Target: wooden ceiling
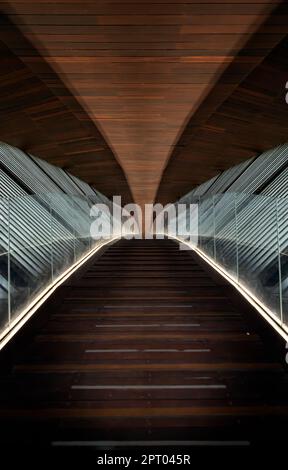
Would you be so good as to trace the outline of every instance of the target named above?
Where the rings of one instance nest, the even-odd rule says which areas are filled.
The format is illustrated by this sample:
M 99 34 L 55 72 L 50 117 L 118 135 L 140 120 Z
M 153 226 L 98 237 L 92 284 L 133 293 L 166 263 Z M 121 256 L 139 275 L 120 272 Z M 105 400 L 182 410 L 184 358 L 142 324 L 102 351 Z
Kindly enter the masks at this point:
M 199 134 L 197 144 L 194 148 L 195 129 L 200 132 L 210 116 L 262 62 L 287 33 L 288 6 L 277 0 L 147 0 L 102 0 L 94 2 L 70 0 L 18 0 L 0 3 L 0 7 L 6 16 L 2 27 L 4 42 L 11 52 L 17 56 L 25 68 L 52 93 L 90 133 L 97 135 L 99 145 L 87 149 L 85 139 L 82 148 L 80 139 L 75 145 L 77 153 L 83 152 L 83 160 L 72 157 L 74 142 L 70 141 L 70 161 L 67 154 L 66 164 L 73 166 L 77 174 L 87 180 L 96 177 L 97 148 L 102 144 L 102 178 L 109 180 L 109 190 L 118 193 L 124 189 L 118 183 L 120 176 L 112 179 L 109 173 L 105 174 L 106 156 L 119 162 L 124 171 L 135 201 L 141 204 L 154 201 L 165 166 L 165 172 L 159 192 L 159 200 L 172 200 L 185 192 L 187 187 L 203 181 L 220 168 L 234 164 L 234 156 L 225 157 L 225 162 L 217 160 L 209 143 L 210 135 Z M 221 125 L 213 122 L 208 124 L 220 142 L 223 134 Z M 235 160 L 250 156 L 250 150 L 236 155 Z M 51 111 L 42 109 L 43 129 L 46 114 L 51 117 Z M 54 163 L 61 163 L 61 154 L 57 149 Z M 240 107 L 248 103 L 240 99 Z M 32 146 L 39 155 L 31 137 Z M 253 151 L 259 147 L 255 142 Z M 42 155 L 46 152 L 42 144 Z
M 12 52 L 7 48 L 6 43 L 17 41 L 30 55 L 38 56 L 40 64 L 41 57 L 33 47 L 6 17 L 2 16 L 2 22 L 0 38 L 0 139 L 23 150 L 45 159 L 52 163 L 68 170 L 94 186 L 109 197 L 115 195 L 115 186 L 124 204 L 132 201 L 131 192 L 122 169 L 102 135 L 78 102 L 44 60 L 43 63 L 53 76 L 49 87 L 40 79 Z
M 288 105 L 285 98 L 287 93 L 288 73 L 288 38 L 286 34 L 281 42 L 256 66 L 246 78 L 227 95 L 221 93 L 223 78 L 221 77 L 211 93 L 191 118 L 177 144 L 164 172 L 157 196 L 158 201 L 164 203 L 174 201 L 188 192 L 195 186 L 223 171 L 231 166 L 258 155 L 265 151 L 288 141 Z M 254 44 L 255 37 L 249 43 Z M 288 31 L 288 20 L 285 27 Z

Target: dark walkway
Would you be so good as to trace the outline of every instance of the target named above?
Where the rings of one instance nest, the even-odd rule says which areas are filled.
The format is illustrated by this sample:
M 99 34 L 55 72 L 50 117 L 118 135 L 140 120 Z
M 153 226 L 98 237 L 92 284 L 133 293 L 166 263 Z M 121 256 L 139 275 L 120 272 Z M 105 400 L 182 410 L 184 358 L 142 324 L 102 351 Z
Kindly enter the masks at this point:
M 33 336 L 27 346 L 16 354 L 12 370 L 6 374 L 2 371 L 0 413 L 3 445 L 6 441 L 49 445 L 61 441 L 100 441 L 98 445 L 115 445 L 115 441 L 237 441 L 238 445 L 245 445 L 256 440 L 285 438 L 288 409 L 288 382 L 283 367 L 255 330 L 226 295 L 229 289 L 216 284 L 190 253 L 180 252 L 176 244 L 169 241 L 124 241 L 110 247 L 107 252 L 92 265 L 80 280 L 64 289 L 65 296 L 43 326 Z

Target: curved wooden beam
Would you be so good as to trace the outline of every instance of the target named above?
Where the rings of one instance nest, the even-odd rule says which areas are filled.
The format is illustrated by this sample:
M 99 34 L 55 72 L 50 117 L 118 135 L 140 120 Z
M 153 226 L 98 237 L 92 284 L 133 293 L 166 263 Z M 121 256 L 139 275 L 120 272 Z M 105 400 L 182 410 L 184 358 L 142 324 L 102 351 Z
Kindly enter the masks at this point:
M 174 148 L 166 167 L 158 190 L 157 201 L 162 203 L 173 202 L 188 192 L 194 187 L 224 170 L 244 160 L 254 156 L 287 140 L 288 122 L 288 107 L 285 101 L 285 85 L 287 81 L 287 50 L 288 16 L 283 16 L 288 10 L 287 5 L 283 4 L 277 7 L 265 23 L 258 30 L 239 53 L 235 60 L 224 72 L 213 89 L 189 121 Z M 251 68 L 246 71 L 241 80 L 233 81 L 233 69 L 236 63 L 251 57 Z M 278 34 L 269 34 L 267 28 L 280 21 L 283 27 Z
M 1 121 L 0 130 L 0 139 L 25 151 L 45 159 L 51 163 L 62 167 L 96 187 L 101 192 L 109 197 L 115 194 L 121 195 L 124 203 L 132 202 L 132 196 L 124 173 L 112 150 L 95 124 L 64 83 L 34 46 L 23 35 L 7 16 L 1 15 L 0 50 L 1 60 L 0 83 L 0 117 Z M 25 61 L 26 56 L 33 57 L 44 72 L 41 77 Z

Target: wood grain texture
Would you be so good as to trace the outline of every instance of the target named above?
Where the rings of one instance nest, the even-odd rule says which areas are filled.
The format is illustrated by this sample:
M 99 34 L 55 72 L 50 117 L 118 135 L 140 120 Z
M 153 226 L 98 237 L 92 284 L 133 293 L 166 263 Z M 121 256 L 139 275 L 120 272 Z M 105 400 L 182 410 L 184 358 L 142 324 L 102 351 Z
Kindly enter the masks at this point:
M 242 440 L 255 443 L 269 440 L 269 445 L 286 439 L 284 431 L 288 418 L 288 376 L 276 349 L 267 341 L 259 317 L 254 321 L 243 312 L 238 297 L 236 304 L 230 295 L 228 286 L 218 284 L 199 263 L 195 255 L 179 251 L 177 245 L 170 241 L 139 241 L 120 241 L 112 246 L 79 277 L 65 286 L 57 306 L 49 301 L 46 308 L 49 313 L 42 326 L 30 331 L 24 347 L 13 350 L 11 370 L 1 370 L 0 418 L 3 428 L 2 445 L 6 444 L 45 447 L 47 457 L 53 441 L 108 441 L 195 440 Z M 136 268 L 131 276 L 131 262 Z M 179 268 L 175 277 L 174 265 Z
M 218 103 L 230 94 L 233 90 L 263 59 L 287 32 L 287 6 L 279 1 L 258 0 L 252 3 L 240 0 L 231 2 L 220 0 L 206 1 L 135 1 L 67 2 L 30 0 L 26 2 L 13 0 L 0 3 L 0 7 L 6 15 L 1 26 L 6 45 L 18 56 L 28 69 L 51 89 L 68 106 L 73 108 L 82 124 L 93 121 L 100 131 L 124 170 L 135 201 L 141 204 L 152 202 L 155 198 L 163 172 L 172 154 L 174 162 L 174 149 L 186 125 L 197 112 L 206 98 L 216 94 Z M 81 165 L 71 160 L 78 175 L 87 178 L 88 173 L 96 174 L 89 151 Z M 202 158 L 204 167 L 208 164 L 207 174 L 213 173 L 214 163 L 210 154 L 206 159 Z M 165 174 L 164 185 L 171 185 L 174 176 Z M 11 33 L 11 24 L 21 32 L 21 36 Z M 206 177 L 205 171 L 195 171 L 198 179 Z M 122 189 L 115 181 L 113 190 L 119 193 Z M 181 181 L 177 181 L 178 192 L 182 192 Z M 176 150 L 181 149 L 184 143 L 180 140 Z M 22 42 L 23 34 L 31 46 Z M 65 90 L 69 90 L 72 96 L 65 96 Z M 80 112 L 75 101 L 82 107 Z
M 75 98 L 58 77 L 54 76 L 52 85 L 48 86 L 27 67 L 6 45 L 6 34 L 0 24 L 0 57 L 1 61 L 0 78 L 0 117 L 1 121 L 0 130 L 0 139 L 25 151 L 45 159 L 49 162 L 65 169 L 88 182 L 109 197 L 115 194 L 115 186 L 123 198 L 124 203 L 131 202 L 132 196 L 124 174 L 113 153 L 99 130 Z M 17 37 L 22 47 L 33 52 L 39 64 L 43 63 L 43 59 L 26 38 L 8 21 L 7 17 L 3 17 L 9 26 L 8 32 L 13 38 Z M 45 70 L 52 70 L 49 65 L 45 62 Z
M 175 200 L 187 193 L 195 186 L 240 162 L 256 156 L 287 141 L 288 129 L 288 107 L 285 100 L 288 64 L 287 57 L 288 41 L 287 37 L 288 29 L 288 23 L 285 23 L 286 36 L 248 76 L 228 94 L 223 89 L 223 76 L 210 94 L 191 118 L 181 136 L 165 169 L 157 197 L 160 202 L 165 203 Z

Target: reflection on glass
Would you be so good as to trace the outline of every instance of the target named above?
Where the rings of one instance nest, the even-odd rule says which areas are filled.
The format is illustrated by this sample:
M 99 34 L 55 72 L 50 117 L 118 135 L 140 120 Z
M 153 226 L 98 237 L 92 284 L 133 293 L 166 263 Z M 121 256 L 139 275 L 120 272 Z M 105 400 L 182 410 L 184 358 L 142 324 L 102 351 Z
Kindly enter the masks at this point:
M 237 281 L 237 247 L 236 224 L 236 199 L 234 195 L 224 193 L 216 196 L 214 196 L 215 230 L 215 242 L 216 252 L 215 261 L 219 264 Z
M 15 320 L 19 314 L 23 312 L 40 293 L 64 273 L 95 246 L 95 241 L 90 238 L 90 227 L 91 223 L 90 210 L 93 204 L 101 201 L 100 197 L 73 196 L 62 193 L 25 195 L 9 198 L 0 198 L 0 332 L 9 326 L 9 322 Z
M 249 289 L 256 297 L 261 302 L 280 318 L 279 273 L 278 245 L 277 226 L 277 212 L 276 199 L 262 196 L 248 195 L 241 195 L 237 197 L 237 215 L 239 267 L 239 281 Z
M 33 247 L 33 254 L 31 248 L 27 247 L 22 250 L 14 251 L 10 251 L 10 275 L 11 309 L 11 320 L 19 313 L 46 287 L 51 283 L 52 278 L 50 257 L 44 258 L 42 245 L 37 247 Z
M 9 200 L 5 198 L 0 198 L 0 255 L 7 252 L 9 248 Z
M 210 257 L 214 259 L 215 255 L 214 232 L 215 232 L 214 221 L 214 203 L 213 198 L 201 198 L 200 207 L 200 224 L 199 228 L 201 240 L 201 246 L 203 250 Z
M 9 291 L 8 278 L 8 253 L 0 255 L 0 327 L 1 329 L 5 328 L 8 324 L 9 319 L 8 304 L 8 295 Z
M 288 217 L 288 211 L 287 198 L 278 198 L 277 203 L 277 213 L 278 227 L 279 249 L 279 258 L 280 280 L 280 295 L 282 303 L 282 310 L 283 322 L 288 326 L 288 240 L 288 223 L 287 225 Z
M 272 314 L 277 321 L 284 324 L 288 328 L 288 213 L 287 198 L 280 198 L 244 193 L 227 193 L 198 197 L 199 231 L 199 237 L 198 248 L 209 257 L 238 283 L 252 294 L 257 301 Z M 193 202 L 189 196 L 181 199 L 184 203 Z

